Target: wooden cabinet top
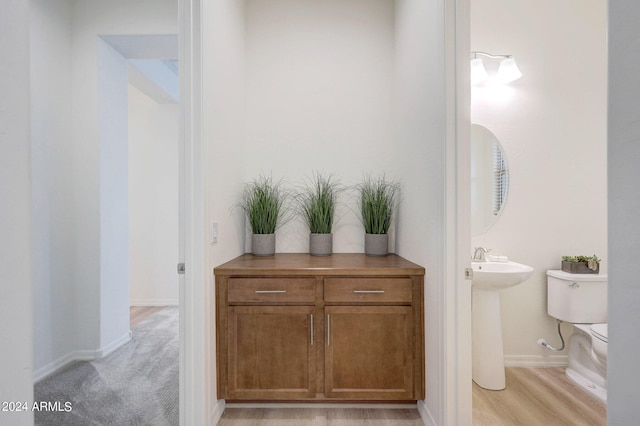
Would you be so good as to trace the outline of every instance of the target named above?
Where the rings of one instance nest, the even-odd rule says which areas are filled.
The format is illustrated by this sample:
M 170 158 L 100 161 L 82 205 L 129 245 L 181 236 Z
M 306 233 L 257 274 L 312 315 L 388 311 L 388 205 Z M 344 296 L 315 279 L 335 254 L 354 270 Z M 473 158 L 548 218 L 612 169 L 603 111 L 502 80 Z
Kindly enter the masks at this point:
M 245 276 L 277 274 L 281 276 L 290 275 L 326 276 L 331 275 L 387 276 L 400 275 L 425 275 L 425 268 L 394 254 L 378 257 L 370 256 L 360 253 L 337 253 L 324 257 L 314 256 L 304 253 L 278 253 L 273 256 L 261 257 L 245 254 L 214 268 L 214 275 L 241 275 Z

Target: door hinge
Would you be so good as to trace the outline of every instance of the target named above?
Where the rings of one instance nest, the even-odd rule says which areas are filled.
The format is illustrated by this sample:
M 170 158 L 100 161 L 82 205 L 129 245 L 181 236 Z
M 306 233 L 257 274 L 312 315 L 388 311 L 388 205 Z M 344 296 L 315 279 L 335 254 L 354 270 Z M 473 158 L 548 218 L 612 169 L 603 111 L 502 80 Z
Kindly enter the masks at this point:
M 177 273 L 180 274 L 185 274 L 185 263 L 178 263 L 177 266 Z
M 472 280 L 473 278 L 473 272 L 472 268 L 465 268 L 464 273 L 465 280 Z

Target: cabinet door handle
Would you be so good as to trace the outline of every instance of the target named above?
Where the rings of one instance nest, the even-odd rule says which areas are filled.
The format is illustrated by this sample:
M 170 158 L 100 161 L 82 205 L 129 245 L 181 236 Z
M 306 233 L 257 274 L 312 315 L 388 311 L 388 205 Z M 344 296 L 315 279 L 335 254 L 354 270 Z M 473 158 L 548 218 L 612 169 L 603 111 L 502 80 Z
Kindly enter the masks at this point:
M 314 329 L 313 314 L 310 314 L 310 338 L 311 342 L 310 345 L 313 346 L 314 344 Z
M 327 317 L 327 345 L 330 346 L 330 340 L 331 334 L 330 329 L 331 325 L 330 320 L 330 314 L 328 314 Z
M 258 294 L 281 294 L 286 293 L 286 290 L 255 290 L 255 293 Z
M 382 294 L 386 292 L 383 290 L 355 290 L 352 292 L 356 293 L 363 294 Z

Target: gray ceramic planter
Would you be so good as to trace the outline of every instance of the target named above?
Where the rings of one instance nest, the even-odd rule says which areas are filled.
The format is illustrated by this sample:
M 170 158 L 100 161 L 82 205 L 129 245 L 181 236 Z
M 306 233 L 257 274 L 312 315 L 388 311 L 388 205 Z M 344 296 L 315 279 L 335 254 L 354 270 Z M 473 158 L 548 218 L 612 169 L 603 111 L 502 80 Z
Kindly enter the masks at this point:
M 388 253 L 388 234 L 371 234 L 365 233 L 365 254 L 369 256 L 386 256 Z
M 252 254 L 255 256 L 273 256 L 275 253 L 275 234 L 252 234 Z
M 328 256 L 332 254 L 332 244 L 333 236 L 331 233 L 327 234 L 319 234 L 311 233 L 309 241 L 309 251 L 310 255 L 315 256 Z

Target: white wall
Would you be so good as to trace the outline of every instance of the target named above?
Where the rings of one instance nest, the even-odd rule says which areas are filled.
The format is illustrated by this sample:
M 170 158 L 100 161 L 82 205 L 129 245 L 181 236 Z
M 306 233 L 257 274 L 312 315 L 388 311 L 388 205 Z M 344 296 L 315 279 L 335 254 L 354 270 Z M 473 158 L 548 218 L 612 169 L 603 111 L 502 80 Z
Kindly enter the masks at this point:
M 158 104 L 133 86 L 129 85 L 128 97 L 129 113 L 128 145 L 130 244 L 131 273 L 130 286 L 131 305 L 178 305 L 178 288 L 175 270 L 178 257 L 178 128 L 179 108 L 177 104 Z
M 472 122 L 483 125 L 493 132 L 503 145 L 510 168 L 510 185 L 505 208 L 497 223 L 487 232 L 472 239 L 472 245 L 492 248 L 494 254 L 505 254 L 512 260 L 533 266 L 536 272 L 527 282 L 502 292 L 502 315 L 506 364 L 529 365 L 538 363 L 567 362 L 565 357 L 552 359 L 553 354 L 537 345 L 537 340 L 542 337 L 555 346 L 560 344 L 554 320 L 546 314 L 546 269 L 560 269 L 561 255 L 597 255 L 602 258 L 601 271 L 607 273 L 607 222 L 606 81 L 607 77 L 606 50 L 607 24 L 606 2 L 599 0 L 540 1 L 524 3 L 505 0 L 471 0 L 471 50 L 513 55 L 524 75 L 521 79 L 501 88 L 476 86 L 472 91 Z M 499 63 L 486 60 L 488 72 Z M 563 325 L 566 336 L 571 330 L 571 325 Z
M 202 19 L 202 114 L 203 118 L 202 137 L 204 153 L 201 164 L 193 167 L 201 167 L 205 175 L 205 186 L 202 190 L 206 197 L 205 230 L 211 220 L 219 223 L 218 243 L 213 244 L 205 243 L 207 237 L 202 235 L 202 244 L 206 244 L 207 267 L 205 288 L 194 290 L 205 297 L 201 303 L 194 307 L 194 315 L 201 315 L 206 319 L 203 334 L 194 338 L 208 343 L 201 354 L 195 347 L 196 376 L 193 385 L 197 389 L 196 398 L 205 405 L 205 411 L 209 415 L 217 408 L 212 405 L 216 398 L 215 320 L 214 285 L 213 267 L 244 253 L 244 221 L 236 207 L 244 178 L 245 162 L 250 154 L 245 150 L 244 129 L 244 39 L 244 1 L 224 0 L 213 2 L 203 2 Z M 197 376 L 197 371 L 204 371 L 205 377 Z
M 285 178 L 290 188 L 299 185 L 315 171 L 332 174 L 344 184 L 351 185 L 360 181 L 365 173 L 378 173 L 384 171 L 393 178 L 395 173 L 390 144 L 393 128 L 392 106 L 394 43 L 394 3 L 387 0 L 336 0 L 320 2 L 291 0 L 251 0 L 246 2 L 246 134 L 245 181 L 250 180 L 262 173 L 273 174 L 274 179 Z M 334 252 L 363 252 L 363 234 L 354 210 L 344 209 L 334 229 Z M 308 252 L 308 231 L 298 220 L 284 226 L 277 235 L 277 252 Z
M 436 424 L 444 424 L 445 420 L 445 384 L 443 351 L 444 303 L 443 284 L 445 280 L 444 260 L 445 216 L 445 122 L 445 99 L 444 32 L 443 27 L 444 3 L 410 0 L 396 1 L 395 42 L 394 130 L 392 139 L 386 142 L 397 173 L 401 176 L 403 188 L 403 200 L 398 217 L 398 253 L 403 256 L 426 267 L 425 292 L 426 407 Z
M 2 204 L 0 211 L 0 221 L 3 243 L 0 249 L 0 339 L 3 349 L 0 353 L 0 400 L 33 402 L 32 376 L 33 372 L 33 322 L 32 287 L 31 199 L 31 183 L 29 87 L 29 5 L 27 1 L 3 1 L 0 7 L 0 54 L 3 59 L 0 63 L 0 169 L 0 197 Z M 0 412 L 0 420 L 3 424 L 24 425 L 33 424 L 33 413 L 28 410 L 21 412 Z
M 116 116 L 126 123 L 121 113 L 127 109 L 126 65 L 120 76 L 98 76 L 98 60 L 99 34 L 177 34 L 177 13 L 175 0 L 129 2 L 124 0 L 68 2 L 33 1 L 33 56 L 44 66 L 32 67 L 32 79 L 37 95 L 34 100 L 34 127 L 39 165 L 48 164 L 33 175 L 38 203 L 33 228 L 39 230 L 36 260 L 38 292 L 34 294 L 34 306 L 38 308 L 36 319 L 36 371 L 45 374 L 74 358 L 90 358 L 103 355 L 126 338 L 128 329 L 128 256 L 122 248 L 128 240 L 128 222 L 126 218 L 127 189 L 123 182 L 126 175 L 126 124 L 116 134 L 112 124 Z M 100 122 L 99 86 L 100 77 L 105 88 L 116 80 L 123 81 L 121 108 L 107 113 Z M 123 59 L 103 45 L 102 53 L 110 52 L 112 61 L 124 65 Z M 107 128 L 110 134 L 100 132 Z
M 130 276 L 129 241 L 128 172 L 128 65 L 126 59 L 107 43 L 101 39 L 97 41 L 98 65 L 98 97 L 100 161 L 99 179 L 100 209 L 100 265 L 99 297 L 100 327 L 100 348 L 107 353 L 129 339 L 129 280 Z
M 97 332 L 101 327 L 95 315 L 95 307 L 100 304 L 101 284 L 95 280 L 100 276 L 100 208 L 100 148 L 97 52 L 98 36 L 102 34 L 177 34 L 176 3 L 170 0 L 158 1 L 145 0 L 133 2 L 122 0 L 99 1 L 90 0 L 74 3 L 73 16 L 72 61 L 73 100 L 72 105 L 74 178 L 72 183 L 76 201 L 74 212 L 77 216 L 75 221 L 77 238 L 75 244 L 76 253 L 82 254 L 76 260 L 76 322 L 85 326 L 76 330 L 77 346 L 95 348 L 101 347 Z M 105 310 L 112 309 L 102 305 Z
M 34 297 L 34 362 L 36 378 L 44 372 L 37 370 L 56 360 L 62 359 L 75 349 L 73 315 L 74 306 L 73 263 L 73 252 L 68 249 L 73 238 L 73 222 L 69 216 L 69 207 L 73 201 L 72 191 L 66 183 L 72 180 L 71 162 L 69 158 L 71 123 L 71 82 L 69 78 L 71 54 L 71 9 L 67 0 L 46 1 L 34 0 L 31 4 L 30 44 L 31 52 L 31 98 L 32 188 L 32 230 Z
M 638 71 L 640 67 L 640 51 L 636 48 L 640 42 L 640 5 L 618 0 L 609 0 L 609 144 L 608 149 L 609 181 L 609 251 L 610 259 L 609 290 L 608 398 L 607 423 L 611 425 L 635 424 L 640 416 L 637 381 L 640 376 L 640 367 L 638 363 L 638 326 L 640 322 L 640 289 L 637 276 L 636 259 L 640 249 L 640 223 L 637 218 L 640 207 L 640 167 L 640 88 L 637 83 Z
M 441 390 L 444 386 L 441 331 L 443 311 L 440 292 L 443 280 L 445 121 L 443 5 L 409 0 L 396 2 L 360 0 L 323 2 L 278 0 L 258 1 L 249 0 L 244 3 L 222 1 L 204 5 L 204 134 L 209 203 L 206 221 L 215 220 L 220 223 L 219 243 L 209 246 L 211 267 L 251 249 L 245 243 L 244 218 L 237 207 L 243 183 L 263 173 L 285 178 L 288 186 L 299 184 L 315 170 L 332 173 L 346 185 L 354 185 L 367 173 L 384 173 L 401 181 L 403 194 L 395 245 L 398 253 L 427 267 L 427 405 L 436 420 L 442 422 L 444 418 Z M 363 232 L 352 203 L 344 212 L 334 231 L 334 252 L 363 252 Z M 277 252 L 308 251 L 306 230 L 295 220 L 282 227 L 278 234 Z

